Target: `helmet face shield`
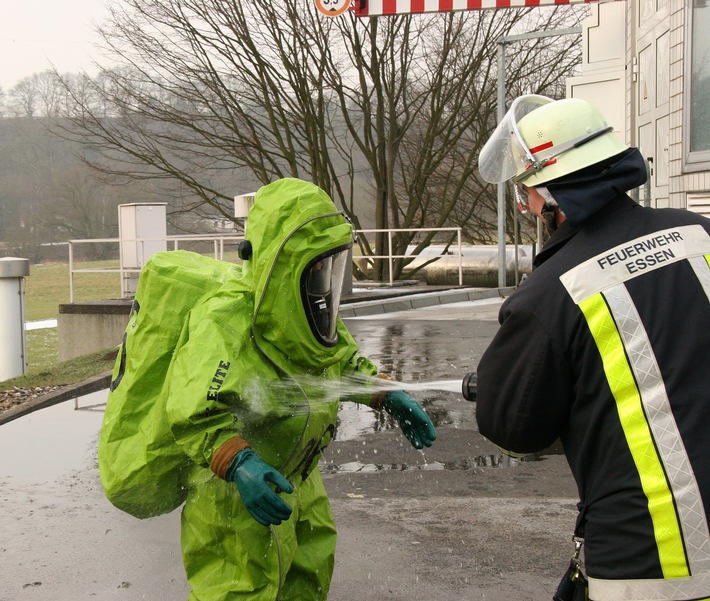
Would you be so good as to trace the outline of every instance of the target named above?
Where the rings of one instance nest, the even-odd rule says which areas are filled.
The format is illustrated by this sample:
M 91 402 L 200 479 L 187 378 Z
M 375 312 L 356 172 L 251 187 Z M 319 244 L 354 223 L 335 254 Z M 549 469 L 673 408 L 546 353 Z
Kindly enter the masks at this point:
M 301 292 L 305 310 L 312 331 L 316 338 L 326 346 L 333 346 L 337 341 L 337 319 L 347 263 L 349 256 L 349 246 L 339 248 L 327 255 L 317 257 L 306 266 L 301 277 Z
M 518 130 L 518 122 L 528 114 L 546 104 L 554 102 L 551 98 L 539 95 L 526 95 L 515 99 L 507 113 L 481 151 L 479 156 L 478 165 L 482 178 L 489 183 L 501 183 L 509 180 L 524 169 L 535 160 Z

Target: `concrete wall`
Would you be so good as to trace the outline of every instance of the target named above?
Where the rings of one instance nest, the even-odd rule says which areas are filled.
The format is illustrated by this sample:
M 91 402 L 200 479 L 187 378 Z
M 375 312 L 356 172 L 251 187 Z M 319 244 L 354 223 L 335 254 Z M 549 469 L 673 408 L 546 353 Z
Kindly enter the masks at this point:
M 58 331 L 58 349 L 59 361 L 65 361 L 69 359 L 107 349 L 118 348 L 122 340 L 123 334 L 128 321 L 132 302 L 128 300 L 109 300 L 83 303 L 76 303 L 60 305 L 57 323 Z

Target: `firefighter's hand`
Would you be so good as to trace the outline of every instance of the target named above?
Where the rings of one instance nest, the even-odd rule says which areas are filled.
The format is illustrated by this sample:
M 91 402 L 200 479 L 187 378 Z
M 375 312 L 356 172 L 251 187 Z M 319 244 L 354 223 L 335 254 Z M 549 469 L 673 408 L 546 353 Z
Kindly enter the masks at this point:
M 237 485 L 241 498 L 247 510 L 256 521 L 265 526 L 276 525 L 289 518 L 293 509 L 276 493 L 269 483 L 275 485 L 276 489 L 289 494 L 294 490 L 292 484 L 287 480 L 274 468 L 265 463 L 250 447 L 240 451 L 235 457 L 226 475 L 226 480 L 233 482 Z
M 394 391 L 387 393 L 382 407 L 391 415 L 398 420 L 401 429 L 405 436 L 415 448 L 421 449 L 425 446 L 430 447 L 436 438 L 435 428 L 431 420 L 422 407 L 410 396 L 402 391 Z

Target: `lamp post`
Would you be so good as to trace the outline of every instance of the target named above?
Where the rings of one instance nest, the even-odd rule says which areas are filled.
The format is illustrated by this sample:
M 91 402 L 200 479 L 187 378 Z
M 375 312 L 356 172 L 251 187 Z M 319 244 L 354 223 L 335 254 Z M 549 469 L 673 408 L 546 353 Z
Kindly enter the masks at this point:
M 583 30 L 579 27 L 537 32 L 532 32 L 514 35 L 502 36 L 498 39 L 497 58 L 498 68 L 497 91 L 497 118 L 499 124 L 503 119 L 506 112 L 506 68 L 505 45 L 516 41 L 566 35 L 579 35 Z M 497 183 L 498 213 L 497 227 L 498 243 L 498 283 L 499 287 L 507 286 L 506 227 L 505 213 L 506 205 L 506 183 Z

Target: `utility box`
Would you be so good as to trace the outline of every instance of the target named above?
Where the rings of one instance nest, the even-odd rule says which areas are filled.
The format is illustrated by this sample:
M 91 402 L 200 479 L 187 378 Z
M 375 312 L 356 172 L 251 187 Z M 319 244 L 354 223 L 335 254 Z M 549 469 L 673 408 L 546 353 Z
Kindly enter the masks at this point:
M 240 195 L 234 197 L 235 211 L 234 216 L 237 218 L 241 218 L 246 219 L 248 215 L 248 212 L 254 202 L 255 193 L 249 193 Z
M 7 257 L 0 259 L 0 341 L 0 381 L 5 381 L 17 377 L 25 375 L 27 371 L 26 340 L 25 334 L 24 279 L 30 274 L 29 260 L 23 258 Z
M 158 252 L 167 251 L 167 220 L 166 211 L 167 203 L 131 203 L 118 206 L 119 215 L 120 261 L 122 293 L 123 298 L 133 296 L 136 290 L 140 271 L 149 257 Z

